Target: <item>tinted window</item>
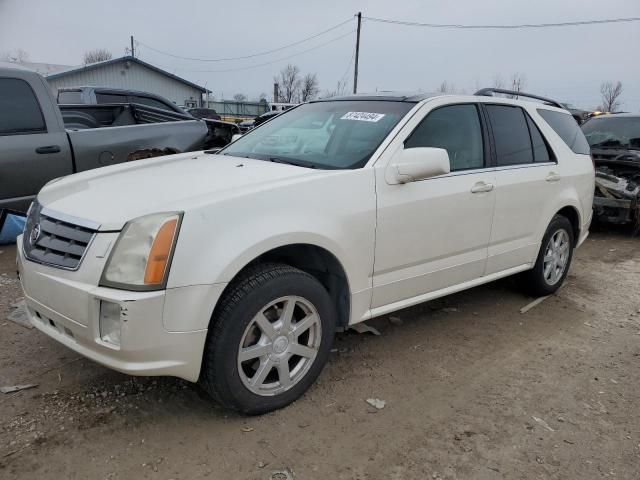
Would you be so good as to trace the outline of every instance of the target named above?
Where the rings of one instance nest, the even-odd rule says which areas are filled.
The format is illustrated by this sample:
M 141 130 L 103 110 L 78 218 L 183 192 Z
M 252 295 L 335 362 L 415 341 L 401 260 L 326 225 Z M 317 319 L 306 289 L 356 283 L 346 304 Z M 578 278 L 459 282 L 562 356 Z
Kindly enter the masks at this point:
M 527 122 L 528 124 L 532 142 L 535 162 L 547 162 L 555 160 L 542 134 L 529 115 L 526 115 Z
M 415 104 L 407 102 L 379 101 L 324 101 L 305 104 L 283 113 L 256 129 L 252 130 L 221 152 L 225 154 L 277 162 L 293 163 L 303 166 L 322 168 L 359 168 L 364 166 L 376 149 L 398 123 Z
M 538 109 L 538 112 L 574 153 L 590 155 L 590 147 L 583 133 L 573 117 L 568 113 L 564 113 L 543 109 Z
M 588 143 L 595 148 L 625 148 L 640 149 L 640 116 L 633 117 L 611 116 L 604 116 L 591 119 L 582 125 L 582 130 L 586 136 Z
M 96 92 L 95 97 L 96 95 L 96 101 L 98 104 L 119 103 L 128 103 L 126 95 L 119 94 L 101 93 Z
M 5 135 L 40 132 L 46 131 L 45 123 L 36 97 L 30 86 L 24 80 L 4 78 L 0 80 L 0 135 Z
M 148 97 L 139 96 L 130 97 L 133 102 L 164 110 L 174 111 L 174 109 L 165 103 L 161 101 Z
M 81 91 L 77 90 L 71 91 L 59 91 L 58 96 L 58 104 L 79 104 L 83 103 L 82 100 L 82 96 Z
M 454 105 L 439 108 L 428 114 L 405 142 L 405 148 L 428 147 L 433 147 L 446 149 L 449 155 L 451 171 L 479 168 L 484 167 L 484 154 L 482 132 L 477 107 L 473 105 Z
M 533 154 L 528 126 L 524 113 L 521 108 L 508 106 L 496 105 L 487 105 L 487 109 L 492 126 L 496 149 L 497 161 L 497 166 L 524 164 L 533 162 Z

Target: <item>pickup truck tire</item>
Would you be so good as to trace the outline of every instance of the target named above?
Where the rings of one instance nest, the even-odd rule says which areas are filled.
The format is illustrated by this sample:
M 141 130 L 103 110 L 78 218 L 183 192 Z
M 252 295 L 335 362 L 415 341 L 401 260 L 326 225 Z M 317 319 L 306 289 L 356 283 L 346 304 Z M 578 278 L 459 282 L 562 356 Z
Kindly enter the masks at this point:
M 214 312 L 204 351 L 200 383 L 214 399 L 225 407 L 250 415 L 256 415 L 282 408 L 299 398 L 314 382 L 327 362 L 335 330 L 336 313 L 328 292 L 316 278 L 300 270 L 284 264 L 268 263 L 250 268 L 231 284 Z
M 572 224 L 567 218 L 561 215 L 555 215 L 545 232 L 534 268 L 524 273 L 522 278 L 524 289 L 534 296 L 542 296 L 551 294 L 558 290 L 566 278 L 571 262 L 575 243 Z

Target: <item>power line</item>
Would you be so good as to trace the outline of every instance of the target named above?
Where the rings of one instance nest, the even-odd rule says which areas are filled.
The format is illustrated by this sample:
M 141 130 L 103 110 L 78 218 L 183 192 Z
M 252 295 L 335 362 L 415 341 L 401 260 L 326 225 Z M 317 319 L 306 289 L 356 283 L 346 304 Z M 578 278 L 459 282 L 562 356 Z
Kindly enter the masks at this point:
M 318 37 L 336 29 L 352 21 L 354 19 L 350 18 L 342 22 L 314 35 L 286 45 L 270 50 L 258 53 L 242 56 L 225 58 L 209 59 L 189 57 L 177 55 L 160 50 L 142 42 L 138 41 L 136 42 L 155 52 L 161 54 L 175 58 L 186 60 L 204 62 L 215 62 L 230 61 L 253 58 L 266 55 L 280 51 L 303 43 Z
M 355 55 L 355 49 L 354 49 L 349 61 L 346 69 L 344 73 L 340 79 L 340 83 L 344 81 L 349 73 L 351 65 L 354 59 Z
M 297 53 L 271 61 L 244 67 L 218 70 L 191 70 L 173 67 L 170 67 L 158 64 L 155 64 L 163 68 L 192 73 L 223 73 L 239 71 L 248 70 L 277 63 L 318 49 L 342 39 L 353 34 L 356 30 L 354 29 L 346 33 L 314 47 L 301 51 Z
M 368 21 L 418 27 L 435 28 L 474 29 L 518 29 L 547 28 L 577 26 L 601 24 L 620 23 L 636 22 L 640 21 L 640 17 L 635 17 L 608 19 L 551 23 L 529 24 L 495 25 L 479 25 L 457 24 L 443 24 L 425 23 L 404 21 L 362 16 Z

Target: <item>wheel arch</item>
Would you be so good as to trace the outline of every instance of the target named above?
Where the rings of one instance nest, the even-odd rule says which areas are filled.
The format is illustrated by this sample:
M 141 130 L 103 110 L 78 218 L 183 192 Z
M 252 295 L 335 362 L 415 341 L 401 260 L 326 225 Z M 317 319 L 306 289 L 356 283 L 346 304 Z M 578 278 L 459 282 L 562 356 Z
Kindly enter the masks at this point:
M 288 243 L 261 249 L 249 256 L 243 256 L 241 260 L 229 267 L 224 274 L 229 280 L 217 303 L 218 305 L 233 283 L 248 269 L 262 263 L 282 263 L 304 271 L 315 277 L 325 288 L 331 297 L 336 309 L 338 328 L 348 325 L 351 314 L 351 290 L 347 271 L 337 255 L 324 246 L 320 246 L 316 243 L 298 242 L 300 243 Z M 217 304 L 212 313 L 215 318 Z
M 581 231 L 581 223 L 579 210 L 575 206 L 571 205 L 567 205 L 559 209 L 554 215 L 558 215 L 563 216 L 568 219 L 572 226 L 573 230 L 574 242 L 574 247 L 579 240 Z

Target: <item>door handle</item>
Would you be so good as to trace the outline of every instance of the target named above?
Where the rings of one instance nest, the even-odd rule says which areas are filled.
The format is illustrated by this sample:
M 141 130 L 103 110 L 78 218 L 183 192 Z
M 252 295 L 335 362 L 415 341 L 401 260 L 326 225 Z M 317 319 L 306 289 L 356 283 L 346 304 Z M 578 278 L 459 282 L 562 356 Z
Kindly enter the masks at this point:
M 493 191 L 494 185 L 490 183 L 486 183 L 481 181 L 481 182 L 476 183 L 471 189 L 471 193 L 481 193 Z
M 554 172 L 551 172 L 547 175 L 546 180 L 548 182 L 555 182 L 560 180 L 562 176 Z
M 45 146 L 36 148 L 35 150 L 37 154 L 49 154 L 58 153 L 62 150 L 61 149 L 58 145 L 53 145 L 49 146 Z

